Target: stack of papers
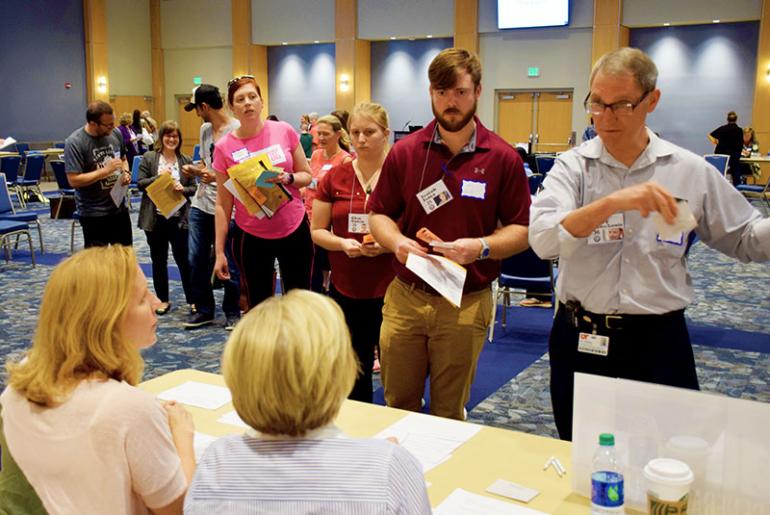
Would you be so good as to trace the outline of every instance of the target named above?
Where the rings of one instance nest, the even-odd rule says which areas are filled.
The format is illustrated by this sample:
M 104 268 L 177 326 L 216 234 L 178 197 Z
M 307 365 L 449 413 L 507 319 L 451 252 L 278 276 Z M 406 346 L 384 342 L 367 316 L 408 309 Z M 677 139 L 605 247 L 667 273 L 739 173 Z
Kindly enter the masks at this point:
M 159 394 L 158 398 L 163 400 L 174 401 L 187 405 L 211 410 L 215 410 L 223 406 L 231 401 L 231 394 L 228 388 L 194 381 L 187 381 L 187 382 L 165 391 Z
M 217 421 L 224 424 L 232 425 L 237 427 L 250 428 L 238 415 L 236 411 L 231 411 L 221 416 Z
M 252 157 L 228 169 L 228 174 L 233 182 L 232 186 L 237 192 L 237 197 L 244 205 L 251 215 L 255 215 L 260 212 L 269 218 L 285 204 L 290 201 L 292 197 L 281 184 L 271 183 L 266 182 L 267 178 L 277 177 L 282 171 L 274 167 L 267 153 L 263 152 Z
M 407 255 L 406 267 L 433 288 L 454 306 L 461 307 L 462 295 L 467 272 L 465 268 L 453 261 L 445 257 L 436 255 L 430 255 L 426 258 L 411 253 Z
M 434 515 L 546 515 L 542 512 L 511 503 L 494 499 L 484 496 L 471 493 L 462 489 L 456 489 L 433 511 Z
M 401 419 L 375 436 L 375 438 L 382 438 L 395 437 L 400 445 L 409 451 L 420 462 L 424 473 L 450 458 L 454 450 L 471 438 L 480 430 L 481 426 L 466 423 L 458 421 L 420 414 L 412 413 Z

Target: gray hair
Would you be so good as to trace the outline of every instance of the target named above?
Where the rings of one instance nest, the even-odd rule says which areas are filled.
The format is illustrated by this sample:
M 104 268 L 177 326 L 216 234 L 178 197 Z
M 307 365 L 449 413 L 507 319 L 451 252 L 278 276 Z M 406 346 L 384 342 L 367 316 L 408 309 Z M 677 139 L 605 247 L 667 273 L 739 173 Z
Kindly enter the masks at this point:
M 600 71 L 606 74 L 617 76 L 625 73 L 629 73 L 634 77 L 635 81 L 645 93 L 655 90 L 658 73 L 656 65 L 648 55 L 639 49 L 628 47 L 624 47 L 604 55 L 595 63 L 591 72 L 589 85 L 592 85 L 596 74 Z
M 320 115 L 316 112 L 312 112 L 307 115 L 310 120 L 317 120 L 319 116 Z

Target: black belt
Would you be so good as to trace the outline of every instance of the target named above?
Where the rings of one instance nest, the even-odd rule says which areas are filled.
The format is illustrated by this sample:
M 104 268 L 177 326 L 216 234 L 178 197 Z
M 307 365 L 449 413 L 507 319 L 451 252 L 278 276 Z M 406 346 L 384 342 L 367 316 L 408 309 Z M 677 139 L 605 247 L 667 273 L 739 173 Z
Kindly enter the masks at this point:
M 437 291 L 426 283 L 422 281 L 409 281 L 398 277 L 396 278 L 409 288 L 410 292 L 417 290 L 421 291 L 430 295 L 437 296 L 442 296 Z
M 584 310 L 578 302 L 574 301 L 568 301 L 567 303 L 559 302 L 558 310 L 564 310 L 568 320 L 572 326 L 579 329 L 584 328 L 588 330 L 603 330 L 618 331 L 639 328 L 663 319 L 668 319 L 683 316 L 684 310 L 678 310 L 660 314 L 598 314 Z

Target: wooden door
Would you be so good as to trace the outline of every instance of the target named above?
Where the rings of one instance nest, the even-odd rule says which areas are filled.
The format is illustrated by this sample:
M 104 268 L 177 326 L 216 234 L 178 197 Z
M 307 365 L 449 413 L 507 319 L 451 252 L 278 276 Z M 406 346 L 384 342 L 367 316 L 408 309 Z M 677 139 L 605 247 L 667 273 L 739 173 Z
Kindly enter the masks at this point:
M 506 141 L 514 146 L 519 143 L 528 143 L 530 137 L 533 132 L 534 97 L 532 92 L 520 92 L 502 93 L 498 93 L 498 126 L 497 133 Z
M 561 152 L 570 148 L 570 139 L 572 135 L 572 119 L 573 97 L 572 92 L 539 92 L 537 103 L 537 137 L 534 152 Z
M 120 116 L 124 113 L 132 114 L 133 110 L 137 109 L 141 112 L 149 110 L 152 115 L 153 102 L 151 97 L 139 96 L 132 96 L 122 95 L 120 96 L 114 96 L 110 98 L 110 103 L 113 108 L 116 120 L 115 121 L 116 126 L 118 125 Z
M 177 119 L 183 139 L 182 152 L 186 155 L 192 157 L 194 146 L 199 143 L 200 137 L 200 128 L 202 124 L 202 120 L 198 116 L 194 110 L 189 112 L 185 111 L 184 107 L 190 100 L 190 95 L 176 95 L 177 105 Z

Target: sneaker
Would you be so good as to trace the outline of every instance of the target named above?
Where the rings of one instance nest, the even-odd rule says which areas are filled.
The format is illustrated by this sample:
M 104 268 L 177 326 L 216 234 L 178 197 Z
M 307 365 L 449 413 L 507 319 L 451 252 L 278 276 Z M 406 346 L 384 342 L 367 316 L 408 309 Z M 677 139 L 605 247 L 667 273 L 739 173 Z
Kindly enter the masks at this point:
M 183 323 L 184 329 L 193 329 L 212 324 L 214 320 L 213 316 L 200 313 L 196 313 L 189 318 L 187 322 Z
M 226 322 L 224 327 L 226 331 L 232 331 L 240 320 L 240 316 L 234 315 L 227 315 L 226 318 Z

